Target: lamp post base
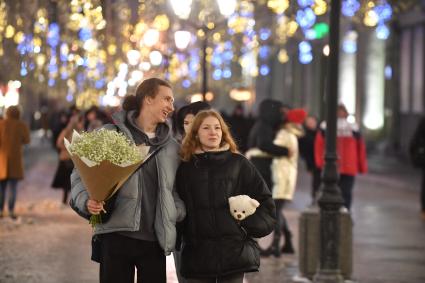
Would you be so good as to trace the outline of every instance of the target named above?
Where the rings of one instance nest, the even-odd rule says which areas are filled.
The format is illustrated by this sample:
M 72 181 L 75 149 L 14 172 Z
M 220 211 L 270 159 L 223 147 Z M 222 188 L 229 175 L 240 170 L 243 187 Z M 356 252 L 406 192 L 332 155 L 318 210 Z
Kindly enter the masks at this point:
M 314 276 L 313 281 L 315 283 L 342 283 L 345 281 L 344 280 L 339 270 L 326 270 L 322 269 Z

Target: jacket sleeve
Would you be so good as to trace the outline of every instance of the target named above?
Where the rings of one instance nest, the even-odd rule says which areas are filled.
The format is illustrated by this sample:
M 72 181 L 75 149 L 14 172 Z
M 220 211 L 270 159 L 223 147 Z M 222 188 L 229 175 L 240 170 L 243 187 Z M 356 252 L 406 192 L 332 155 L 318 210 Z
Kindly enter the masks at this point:
M 184 215 L 182 218 L 178 218 L 177 220 L 176 227 L 176 234 L 177 232 L 175 249 L 178 251 L 182 250 L 181 249 L 183 234 L 185 222 L 186 210 L 185 211 Z M 183 201 L 180 197 L 184 198 L 183 184 L 182 181 L 183 180 L 181 166 L 179 166 L 179 167 L 176 174 L 175 185 L 175 190 L 176 195 L 178 195 L 181 202 L 184 203 Z
M 77 212 L 80 216 L 84 218 L 89 219 L 91 215 L 87 208 L 86 204 L 89 198 L 88 192 L 86 190 L 79 175 L 78 171 L 74 169 L 71 175 L 71 192 L 70 205 L 73 210 Z
M 358 147 L 358 159 L 359 165 L 358 163 L 360 173 L 367 173 L 368 169 L 367 159 L 366 154 L 366 148 L 364 140 L 362 137 L 359 137 L 358 141 L 357 139 Z
M 241 221 L 241 225 L 247 232 L 249 236 L 257 238 L 264 237 L 273 231 L 276 221 L 276 216 L 275 205 L 269 189 L 257 170 L 248 160 L 244 158 L 241 170 L 242 185 L 246 194 L 260 203 L 260 205 L 256 210 L 254 214 Z
M 282 156 L 288 156 L 289 150 L 288 152 L 288 148 L 276 145 L 273 142 L 274 138 L 274 134 L 273 130 L 269 127 L 264 127 L 261 133 L 258 135 L 257 140 L 257 144 L 259 149 L 267 153 L 277 157 Z
M 177 212 L 177 216 L 176 221 L 179 222 L 183 220 L 185 218 L 186 214 L 185 204 L 184 203 L 180 197 L 177 191 L 176 186 L 174 186 L 173 189 L 173 196 Z
M 324 164 L 324 152 L 325 142 L 323 134 L 323 131 L 319 130 L 316 135 L 314 145 L 314 157 L 315 163 L 318 168 L 323 168 Z

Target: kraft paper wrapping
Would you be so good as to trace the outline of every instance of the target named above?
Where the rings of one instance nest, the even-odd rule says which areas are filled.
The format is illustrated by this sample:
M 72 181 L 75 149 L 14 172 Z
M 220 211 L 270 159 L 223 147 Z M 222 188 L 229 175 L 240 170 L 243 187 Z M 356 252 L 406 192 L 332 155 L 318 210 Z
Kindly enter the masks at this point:
M 135 164 L 124 167 L 118 166 L 108 161 L 103 161 L 98 165 L 90 167 L 85 164 L 78 156 L 72 154 L 71 158 L 75 166 L 79 173 L 83 183 L 90 196 L 91 199 L 98 201 L 104 201 L 111 197 L 125 182 L 143 162 L 143 160 Z
M 71 143 L 65 138 L 64 140 L 65 146 L 69 153 L 74 164 L 80 175 L 82 181 L 91 199 L 98 201 L 104 201 L 114 195 L 118 190 L 142 163 L 149 159 L 149 147 L 145 146 L 139 147 L 142 160 L 134 164 L 116 165 L 107 160 L 102 161 L 100 164 L 96 164 L 92 161 L 85 158 L 81 158 L 75 154 L 71 154 L 70 147 Z M 72 140 L 80 138 L 78 133 L 74 132 Z

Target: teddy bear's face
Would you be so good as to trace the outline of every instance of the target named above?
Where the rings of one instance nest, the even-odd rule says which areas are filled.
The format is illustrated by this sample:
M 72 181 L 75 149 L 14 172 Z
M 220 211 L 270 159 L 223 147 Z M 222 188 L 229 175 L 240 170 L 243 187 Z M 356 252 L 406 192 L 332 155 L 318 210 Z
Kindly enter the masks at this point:
M 229 200 L 230 211 L 232 215 L 235 219 L 240 221 L 253 214 L 259 205 L 258 201 L 255 200 L 246 195 L 239 195 L 234 197 L 230 197 Z

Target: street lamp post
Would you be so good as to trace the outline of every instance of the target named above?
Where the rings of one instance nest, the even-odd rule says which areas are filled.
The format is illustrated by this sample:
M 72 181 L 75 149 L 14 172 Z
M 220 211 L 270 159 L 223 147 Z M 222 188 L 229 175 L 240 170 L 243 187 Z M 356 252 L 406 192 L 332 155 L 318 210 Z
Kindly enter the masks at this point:
M 208 78 L 207 61 L 207 57 L 208 37 L 208 28 L 206 27 L 202 30 L 204 30 L 204 38 L 202 42 L 202 62 L 201 66 L 202 70 L 202 89 L 201 89 L 204 102 L 206 99 L 206 94 L 208 90 Z
M 224 21 L 220 22 L 216 24 L 212 23 L 212 27 L 210 27 L 209 22 L 205 22 L 200 26 L 195 24 L 190 21 L 187 21 L 190 15 L 192 1 L 188 0 L 181 2 L 177 3 L 176 1 L 171 0 L 172 6 L 174 12 L 180 19 L 185 20 L 185 23 L 191 26 L 196 29 L 202 29 L 204 36 L 202 40 L 201 46 L 202 56 L 201 61 L 201 68 L 202 74 L 201 91 L 204 102 L 208 91 L 208 75 L 207 57 L 208 39 L 210 34 L 218 27 L 227 22 L 227 17 L 231 15 L 235 11 L 236 7 L 236 0 L 217 0 L 218 5 L 220 14 L 225 18 Z M 182 9 L 183 5 L 187 9 Z
M 331 0 L 330 25 L 330 51 L 328 65 L 328 74 L 327 78 L 328 86 L 328 91 L 326 99 L 327 110 L 326 111 L 326 142 L 325 165 L 322 178 L 323 184 L 321 190 L 321 196 L 318 201 L 320 209 L 320 259 L 319 268 L 314 278 L 314 283 L 342 283 L 343 279 L 340 272 L 339 259 L 340 212 L 339 211 L 343 202 L 340 191 L 337 184 L 339 176 L 338 175 L 336 146 L 337 110 L 338 88 L 339 46 L 339 21 L 341 6 L 341 0 Z

